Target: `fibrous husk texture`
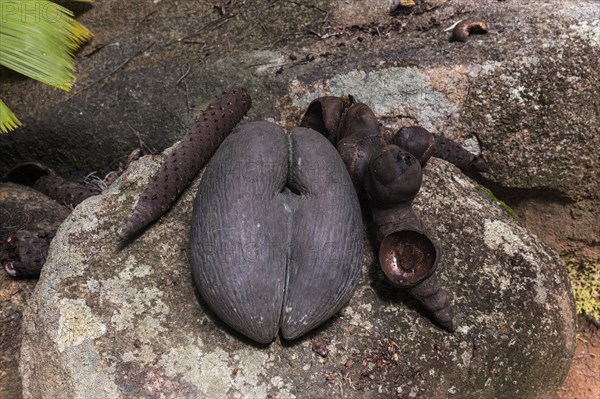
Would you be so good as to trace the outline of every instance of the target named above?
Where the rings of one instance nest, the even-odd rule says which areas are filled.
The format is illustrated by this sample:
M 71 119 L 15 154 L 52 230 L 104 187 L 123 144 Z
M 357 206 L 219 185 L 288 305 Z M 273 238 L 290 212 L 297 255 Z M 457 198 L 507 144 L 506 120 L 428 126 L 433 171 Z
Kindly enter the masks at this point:
M 139 199 L 133 213 L 126 226 L 119 234 L 120 241 L 128 240 L 167 211 L 201 168 L 211 157 L 225 138 L 251 107 L 251 100 L 246 90 L 242 88 L 235 87 L 226 90 L 218 96 L 215 102 L 210 104 L 196 120 L 193 126 L 168 156 Z

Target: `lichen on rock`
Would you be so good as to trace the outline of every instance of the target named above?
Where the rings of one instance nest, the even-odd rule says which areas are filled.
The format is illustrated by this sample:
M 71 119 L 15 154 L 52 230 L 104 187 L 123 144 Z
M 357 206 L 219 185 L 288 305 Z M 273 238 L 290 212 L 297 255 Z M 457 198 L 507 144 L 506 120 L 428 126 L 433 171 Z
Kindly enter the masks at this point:
M 218 320 L 201 301 L 193 285 L 187 255 L 189 226 L 193 196 L 202 179 L 198 177 L 170 212 L 130 245 L 120 250 L 115 235 L 130 212 L 145 180 L 158 168 L 161 157 L 144 157 L 130 168 L 104 195 L 83 202 L 61 227 L 25 318 L 21 365 L 25 397 L 89 398 L 101 391 L 112 398 L 139 397 L 173 398 L 188 397 L 326 397 L 371 398 L 384 396 L 484 398 L 483 397 L 549 398 L 565 377 L 574 349 L 574 310 L 566 273 L 556 254 L 511 220 L 500 206 L 485 195 L 456 168 L 442 161 L 432 160 L 426 169 L 424 185 L 414 204 L 442 251 L 441 275 L 457 313 L 457 331 L 452 335 L 438 328 L 422 314 L 419 305 L 387 284 L 378 268 L 369 243 L 365 243 L 362 279 L 348 306 L 323 327 L 295 341 L 262 346 L 251 343 Z M 312 341 L 324 342 L 329 351 L 325 359 L 312 351 Z

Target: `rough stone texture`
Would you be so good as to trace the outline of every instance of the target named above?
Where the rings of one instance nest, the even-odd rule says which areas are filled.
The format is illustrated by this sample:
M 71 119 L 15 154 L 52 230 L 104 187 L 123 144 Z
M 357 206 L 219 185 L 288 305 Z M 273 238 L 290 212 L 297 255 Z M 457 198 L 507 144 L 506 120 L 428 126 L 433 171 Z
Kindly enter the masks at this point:
M 513 205 L 528 227 L 560 252 L 576 252 L 590 258 L 600 259 L 600 158 L 598 154 L 600 142 L 600 66 L 600 3 L 584 1 L 573 7 L 554 8 L 551 3 L 545 2 L 536 7 L 536 15 L 521 14 L 518 33 L 507 22 L 497 28 L 500 33 L 497 43 L 498 48 L 504 48 L 517 41 L 516 34 L 526 42 L 504 57 L 482 63 L 481 68 L 486 71 L 472 81 L 470 94 L 460 114 L 463 131 L 476 133 L 491 168 L 489 178 L 495 192 Z
M 348 306 L 323 327 L 296 342 L 275 342 L 269 346 L 256 346 L 230 330 L 201 303 L 193 287 L 188 259 L 188 231 L 194 193 L 201 182 L 199 177 L 170 212 L 133 243 L 119 251 L 116 236 L 151 174 L 157 169 L 162 157 L 143 157 L 101 196 L 90 198 L 77 207 L 58 232 L 25 319 L 21 363 L 25 398 L 56 397 L 85 399 L 139 397 L 154 398 L 241 397 L 452 398 L 552 398 L 567 373 L 574 350 L 574 306 L 566 273 L 556 254 L 521 227 L 452 165 L 433 159 L 426 169 L 424 185 L 414 205 L 442 250 L 441 276 L 457 313 L 457 332 L 451 335 L 439 329 L 421 314 L 417 304 L 385 283 L 368 243 L 363 261 L 363 277 Z M 329 353 L 325 359 L 313 352 L 313 346 L 327 345 Z
M 416 123 L 461 142 L 488 160 L 491 171 L 479 179 L 514 208 L 529 229 L 562 253 L 572 253 L 594 259 L 600 259 L 600 167 L 597 151 L 600 146 L 600 71 L 600 4 L 593 2 L 550 1 L 488 2 L 476 6 L 470 2 L 435 3 L 439 7 L 418 17 L 412 16 L 402 21 L 402 39 L 397 39 L 394 32 L 396 26 L 384 23 L 381 15 L 367 7 L 360 18 L 365 25 L 384 33 L 370 42 L 372 49 L 356 52 L 324 73 L 305 66 L 302 74 L 295 71 L 286 105 L 291 103 L 289 115 L 293 115 L 313 96 L 351 94 L 368 103 L 393 127 Z M 442 28 L 465 15 L 480 16 L 492 26 L 490 34 L 472 36 L 466 44 L 450 43 Z M 411 33 L 413 28 L 424 32 L 420 34 Z
M 2 326 L 0 330 L 0 397 L 5 398 L 18 399 L 22 399 L 22 383 L 19 371 L 19 364 L 21 340 L 22 336 L 21 331 L 21 325 L 23 310 L 35 287 L 37 280 L 14 280 L 2 271 L 0 274 L 0 322 Z
M 13 134 L 0 136 L 0 175 L 19 162 L 41 160 L 63 174 L 79 171 L 107 172 L 115 160 L 126 157 L 139 144 L 137 133 L 147 146 L 161 150 L 184 134 L 195 114 L 221 89 L 232 84 L 246 85 L 254 99 L 251 119 L 273 118 L 293 125 L 298 119 L 298 108 L 318 93 L 352 94 L 374 106 L 390 125 L 419 123 L 481 151 L 493 169 L 483 182 L 515 208 L 527 226 L 557 250 L 600 259 L 600 170 L 596 150 L 600 145 L 600 64 L 600 4 L 595 0 L 450 1 L 416 0 L 418 6 L 411 15 L 388 16 L 389 0 L 237 1 L 224 17 L 214 6 L 214 0 L 188 2 L 135 0 L 126 3 L 109 0 L 88 5 L 78 18 L 97 34 L 92 43 L 82 50 L 76 60 L 79 68 L 74 92 L 70 94 L 6 73 L 0 81 L 3 98 L 23 120 L 24 126 Z M 480 16 L 492 26 L 489 34 L 470 37 L 467 43 L 451 43 L 445 29 L 462 18 Z M 565 229 L 547 229 L 546 208 L 558 209 L 551 222 Z
M 18 399 L 22 397 L 21 379 L 18 368 L 21 337 L 21 323 L 23 310 L 38 280 L 16 280 L 8 276 L 2 268 L 0 271 L 0 398 Z M 46 196 L 30 188 L 10 183 L 0 183 L 0 265 L 2 262 L 5 239 L 15 231 L 19 229 L 56 229 L 61 222 L 66 218 L 71 211 Z
M 577 251 L 589 257 L 600 258 L 600 205 L 598 185 L 598 122 L 600 92 L 598 78 L 600 4 L 593 0 L 454 1 L 418 0 L 426 13 L 392 18 L 386 14 L 389 3 L 382 0 L 333 1 L 320 0 L 296 2 L 264 0 L 236 2 L 235 17 L 224 21 L 213 8 L 214 0 L 188 2 L 135 0 L 126 3 L 110 0 L 96 3 L 79 17 L 97 36 L 76 58 L 79 69 L 74 93 L 64 93 L 1 70 L 0 93 L 23 121 L 25 126 L 13 135 L 0 137 L 0 175 L 20 161 L 43 160 L 62 174 L 80 170 L 109 171 L 111 162 L 130 153 L 138 144 L 137 131 L 145 144 L 160 150 L 185 133 L 193 117 L 221 88 L 235 83 L 248 86 L 255 101 L 251 119 L 276 119 L 293 126 L 300 118 L 299 108 L 310 95 L 331 92 L 356 95 L 359 100 L 371 101 L 389 126 L 418 123 L 470 145 L 494 166 L 486 182 L 519 213 L 526 225 L 559 251 Z M 338 371 L 348 371 L 353 384 L 368 382 L 360 376 L 362 356 L 378 354 L 377 334 L 387 337 L 375 315 L 367 321 L 377 328 L 363 338 L 352 367 L 344 369 L 346 334 L 334 336 L 330 357 L 325 361 L 310 357 L 307 340 L 294 348 L 308 352 L 291 360 L 294 366 L 305 360 L 316 364 L 305 379 L 311 386 L 317 381 L 329 396 L 356 394 Z M 466 44 L 450 43 L 444 29 L 461 18 L 480 15 L 493 27 L 488 35 L 472 37 Z M 171 373 L 133 368 L 121 373 L 121 382 L 147 387 L 148 397 L 157 386 L 178 387 Z M 399 362 L 385 377 L 393 382 L 400 374 L 427 386 L 435 382 L 428 369 L 410 369 L 406 355 L 419 352 L 400 341 Z M 375 294 L 370 285 L 352 300 L 352 312 L 331 323 L 331 328 L 355 325 L 370 312 L 359 301 L 370 301 Z M 225 337 L 224 352 L 197 346 L 209 361 L 224 368 L 247 357 L 236 355 L 237 341 Z M 123 317 L 141 318 L 142 305 L 125 302 L 126 295 L 154 298 L 142 288 L 121 284 L 112 276 L 113 289 L 122 288 Z M 253 374 L 250 366 L 230 378 L 261 378 L 263 389 L 285 383 L 282 377 Z M 145 342 L 116 342 L 132 353 L 142 353 L 148 363 L 167 355 L 153 355 Z M 291 367 L 264 360 L 268 354 L 286 356 L 286 352 L 277 345 L 259 354 L 256 362 L 291 371 Z M 434 344 L 443 349 L 447 339 L 438 331 L 435 340 L 419 341 L 419 347 Z M 213 323 L 209 317 L 174 322 L 176 326 Z M 370 392 L 375 392 L 385 373 L 369 362 L 376 370 Z M 473 308 L 465 295 L 457 298 L 463 311 Z M 165 278 L 157 268 L 150 277 L 156 286 Z M 120 69 L 114 69 L 152 43 L 156 43 Z M 456 365 L 466 350 L 462 348 L 448 361 Z M 200 32 L 186 44 L 176 40 L 193 32 Z M 411 387 L 404 383 L 400 396 L 409 396 Z M 330 371 L 331 385 L 325 385 L 323 373 Z M 216 378 L 206 367 L 201 378 Z M 169 353 L 161 336 L 154 341 Z M 160 245 L 165 237 L 154 235 L 153 243 Z M 72 372 L 82 368 L 83 361 L 72 364 Z M 452 281 L 454 293 L 465 288 Z M 419 327 L 430 328 L 426 321 L 418 318 Z M 353 334 L 366 334 L 361 326 Z M 98 343 L 108 348 L 110 339 Z M 195 375 L 191 368 L 181 375 Z M 220 326 L 212 329 L 223 337 Z M 476 333 L 486 334 L 480 324 Z M 169 323 L 177 316 L 164 316 Z M 499 363 L 490 359 L 490 369 Z M 189 67 L 190 73 L 178 83 Z M 243 346 L 247 356 L 254 353 Z M 489 295 L 498 295 L 490 286 Z

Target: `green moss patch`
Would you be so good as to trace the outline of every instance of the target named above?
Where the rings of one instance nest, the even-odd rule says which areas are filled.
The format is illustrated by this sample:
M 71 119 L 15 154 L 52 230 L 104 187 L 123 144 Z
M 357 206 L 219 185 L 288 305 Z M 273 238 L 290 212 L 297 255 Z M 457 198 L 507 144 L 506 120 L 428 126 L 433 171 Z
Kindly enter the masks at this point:
M 478 188 L 481 191 L 489 198 L 493 201 L 497 203 L 514 221 L 519 222 L 520 220 L 518 216 L 514 210 L 503 201 L 497 198 L 490 189 L 480 185 Z
M 574 259 L 569 259 L 565 261 L 571 282 L 578 315 L 579 314 L 585 314 L 597 320 L 600 320 L 600 262 L 587 262 Z

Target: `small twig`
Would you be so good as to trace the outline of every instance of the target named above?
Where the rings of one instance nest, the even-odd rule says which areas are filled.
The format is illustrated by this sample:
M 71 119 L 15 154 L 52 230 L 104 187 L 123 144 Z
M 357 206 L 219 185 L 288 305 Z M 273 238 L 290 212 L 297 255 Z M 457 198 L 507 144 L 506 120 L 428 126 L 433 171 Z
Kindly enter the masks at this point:
M 444 28 L 444 32 L 448 32 L 453 30 L 456 25 L 457 25 L 465 19 L 460 19 L 462 20 L 459 20 L 453 24 L 449 27 L 445 29 Z
M 574 359 L 580 359 L 589 358 L 587 357 L 595 358 L 595 353 L 591 352 L 583 352 L 579 354 L 575 356 L 574 355 Z M 590 341 L 586 341 L 587 344 Z
M 177 81 L 176 84 L 179 85 L 187 76 L 190 72 L 191 68 L 191 66 L 192 65 L 188 64 L 188 68 L 187 69 Z
M 132 126 L 129 122 L 126 122 L 126 125 L 131 129 L 134 134 L 138 139 L 139 148 L 143 151 L 141 152 L 147 151 L 144 153 L 149 154 L 157 154 L 156 150 L 151 148 L 145 144 L 145 143 L 141 138 L 140 132 L 134 128 Z
M 263 22 L 259 19 L 258 22 L 259 25 L 264 32 L 264 33 L 269 34 L 269 33 L 266 27 Z
M 323 9 L 315 5 L 311 4 L 307 4 L 301 3 L 297 1 L 289 1 L 289 3 L 295 4 L 299 6 L 302 6 L 308 8 L 312 8 L 317 10 L 323 13 L 325 13 L 325 16 L 322 22 L 324 22 L 328 19 L 330 12 L 330 11 Z
M 90 173 L 83 178 L 83 182 L 85 186 L 97 188 L 102 191 L 106 190 L 107 188 L 105 181 L 96 175 L 96 171 Z
M 183 80 L 183 85 L 185 89 L 186 97 L 186 106 L 188 111 L 188 115 L 191 109 L 189 97 L 189 92 L 187 83 L 184 81 Z
M 101 50 L 106 47 L 118 45 L 120 44 L 116 42 L 106 42 L 104 43 L 100 43 L 91 48 L 88 52 L 84 54 L 84 57 L 88 58 L 90 57 Z
M 136 29 L 149 18 L 149 17 L 157 12 L 158 11 L 154 10 L 145 15 L 138 23 L 136 23 L 135 27 Z
M 236 16 L 238 14 L 230 14 L 232 15 L 227 15 L 220 18 L 216 20 L 209 22 L 196 31 L 186 35 L 174 41 L 168 43 L 164 46 L 168 46 L 175 43 L 182 42 L 187 42 L 187 40 L 200 35 L 204 31 L 210 29 L 216 29 L 220 27 Z
M 315 60 L 315 56 L 312 54 L 308 54 L 301 59 L 293 59 L 292 61 L 284 62 L 278 62 L 278 60 L 261 63 L 256 64 L 248 65 L 248 68 L 258 67 L 261 70 L 266 70 L 276 68 L 278 69 L 278 73 L 281 73 L 284 69 L 288 69 L 296 66 L 305 64 L 311 62 Z
M 124 67 L 135 58 L 142 54 L 151 48 L 155 43 L 155 41 L 151 42 L 151 43 L 128 58 L 120 64 L 110 72 L 93 81 L 79 90 L 73 94 L 73 96 L 93 86 L 99 82 L 113 75 L 117 72 Z
M 176 85 L 182 84 L 185 90 L 186 96 L 186 105 L 188 113 L 191 110 L 189 98 L 189 92 L 187 84 L 185 81 L 185 79 L 188 75 L 191 69 L 191 64 L 188 64 L 188 68 L 187 69 L 177 81 Z
M 589 343 L 589 341 L 583 338 L 578 334 L 576 337 L 576 339 L 580 341 L 585 343 Z
M 321 34 L 311 29 L 310 29 L 306 32 L 309 34 L 311 34 L 317 36 L 318 38 L 323 40 L 328 38 L 331 37 L 335 37 L 340 36 L 344 33 L 341 31 L 323 34 Z

